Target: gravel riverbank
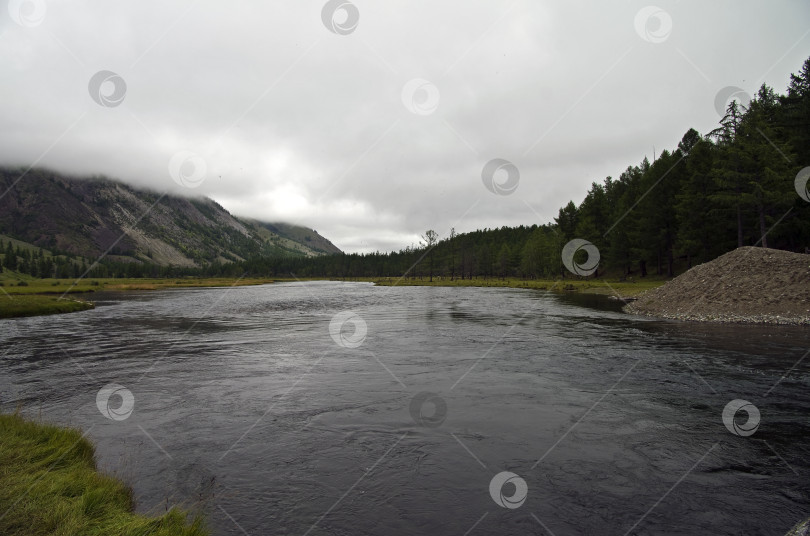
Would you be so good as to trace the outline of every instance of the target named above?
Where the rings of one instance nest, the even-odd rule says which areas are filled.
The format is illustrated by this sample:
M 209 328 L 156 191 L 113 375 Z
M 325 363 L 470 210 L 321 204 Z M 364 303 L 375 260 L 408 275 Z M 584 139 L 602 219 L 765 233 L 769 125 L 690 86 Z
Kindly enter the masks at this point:
M 810 325 L 810 255 L 757 247 L 742 247 L 723 255 L 712 261 L 696 266 L 662 286 L 648 291 L 641 295 L 638 300 L 627 305 L 624 310 L 631 313 L 674 319 L 696 321 L 739 323 L 758 323 L 788 325 Z

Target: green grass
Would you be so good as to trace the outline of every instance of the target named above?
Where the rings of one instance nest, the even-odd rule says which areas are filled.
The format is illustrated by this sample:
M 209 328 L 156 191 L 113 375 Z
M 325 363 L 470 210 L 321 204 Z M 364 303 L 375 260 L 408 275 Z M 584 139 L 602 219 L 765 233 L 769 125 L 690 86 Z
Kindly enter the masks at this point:
M 52 295 L 61 295 L 65 293 L 85 293 L 103 290 L 154 290 L 164 288 L 203 287 L 218 287 L 239 286 L 263 284 L 277 282 L 279 278 L 210 278 L 194 277 L 172 278 L 92 278 L 82 279 L 77 282 L 73 279 L 39 279 L 28 276 L 15 275 L 4 279 L 0 279 L 0 296 L 4 291 L 10 295 L 29 294 Z M 21 287 L 20 282 L 25 283 Z
M 419 278 L 366 278 L 360 280 L 373 282 L 378 285 L 389 286 L 432 286 L 497 287 L 520 288 L 555 291 L 574 291 L 588 293 L 618 295 L 624 297 L 632 297 L 663 284 L 668 280 L 663 278 L 647 278 L 640 280 L 622 281 L 614 279 L 605 279 L 529 280 L 514 278 L 483 278 L 463 279 L 435 278 L 431 283 L 427 277 Z
M 0 318 L 6 318 L 74 312 L 93 308 L 93 304 L 85 299 L 76 299 L 73 294 L 90 293 L 100 290 L 154 290 L 164 288 L 205 287 L 220 287 L 252 285 L 271 283 L 279 279 L 257 278 L 183 278 L 161 279 L 133 278 L 105 278 L 83 279 L 77 282 L 72 279 L 39 279 L 6 270 L 0 280 Z
M 169 288 L 245 286 L 297 280 L 278 278 L 214 278 L 192 277 L 156 279 L 144 278 L 101 278 L 83 279 L 77 282 L 71 279 L 38 279 L 12 272 L 6 271 L 0 277 L 0 318 L 6 318 L 82 311 L 94 307 L 87 299 L 78 300 L 68 295 L 61 299 L 64 294 L 90 293 L 101 290 L 153 290 Z M 502 279 L 498 278 L 451 279 L 434 277 L 433 283 L 427 277 L 402 279 L 392 278 L 354 278 L 350 280 L 373 282 L 379 285 L 420 286 L 509 287 L 556 291 L 573 291 L 603 294 L 617 294 L 623 297 L 632 297 L 666 282 L 666 278 L 656 277 L 621 281 L 615 278 L 550 280 L 527 280 L 515 278 Z M 324 278 L 306 278 L 302 280 L 324 280 Z
M 78 430 L 62 428 L 28 421 L 16 415 L 0 415 L 0 534 L 7 536 L 205 536 L 209 534 L 198 517 L 189 523 L 185 512 L 174 509 L 159 517 L 150 517 L 133 513 L 133 499 L 131 490 L 120 481 L 95 471 L 94 447 Z
M 93 304 L 86 301 L 65 298 L 61 300 L 56 296 L 29 294 L 12 295 L 0 293 L 0 318 L 6 318 L 32 316 L 65 313 L 81 311 L 94 308 Z

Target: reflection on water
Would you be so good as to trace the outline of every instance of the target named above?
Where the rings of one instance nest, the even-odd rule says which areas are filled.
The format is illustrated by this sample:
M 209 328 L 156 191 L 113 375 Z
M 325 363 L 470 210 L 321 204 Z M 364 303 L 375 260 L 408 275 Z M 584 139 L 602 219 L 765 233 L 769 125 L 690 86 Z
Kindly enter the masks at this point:
M 1 321 L 0 399 L 6 412 L 20 403 L 27 414 L 84 428 L 98 445 L 99 466 L 122 477 L 134 487 L 140 512 L 162 512 L 167 502 L 184 502 L 206 511 L 215 534 L 466 534 L 525 534 L 611 534 L 741 534 L 784 534 L 810 507 L 807 484 L 808 386 L 807 362 L 798 362 L 810 346 L 810 334 L 804 328 L 701 325 L 655 320 L 622 314 L 619 303 L 605 297 L 511 289 L 379 287 L 358 283 L 317 282 L 222 289 L 193 289 L 97 295 L 97 309 L 69 315 Z M 720 417 L 727 402 L 744 399 L 760 409 L 761 423 L 752 436 L 731 434 Z M 98 411 L 96 396 L 102 387 L 115 383 L 133 394 L 134 410 L 119 421 Z M 354 311 L 367 327 L 365 337 L 347 322 L 340 346 L 330 334 L 330 321 L 341 311 Z

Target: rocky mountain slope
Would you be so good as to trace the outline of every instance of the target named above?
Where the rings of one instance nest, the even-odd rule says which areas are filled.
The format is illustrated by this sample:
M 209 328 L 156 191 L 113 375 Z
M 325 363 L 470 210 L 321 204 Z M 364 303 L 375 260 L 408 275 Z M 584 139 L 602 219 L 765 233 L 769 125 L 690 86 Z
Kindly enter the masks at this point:
M 104 178 L 76 178 L 41 169 L 32 169 L 21 180 L 17 180 L 24 170 L 0 168 L 0 233 L 40 247 L 95 259 L 106 252 L 108 259 L 178 266 L 201 266 L 214 261 L 224 262 L 240 260 L 254 255 L 316 256 L 341 251 L 312 229 L 284 224 L 270 224 L 235 217 L 211 199 L 173 196 L 136 188 Z
M 271 223 L 262 222 L 254 220 L 246 220 L 258 227 L 262 235 L 266 231 L 270 233 L 269 236 L 277 236 L 281 239 L 279 242 L 290 248 L 296 249 L 306 254 L 307 251 L 312 251 L 323 254 L 333 254 L 342 253 L 342 251 L 314 230 L 305 227 L 281 222 Z

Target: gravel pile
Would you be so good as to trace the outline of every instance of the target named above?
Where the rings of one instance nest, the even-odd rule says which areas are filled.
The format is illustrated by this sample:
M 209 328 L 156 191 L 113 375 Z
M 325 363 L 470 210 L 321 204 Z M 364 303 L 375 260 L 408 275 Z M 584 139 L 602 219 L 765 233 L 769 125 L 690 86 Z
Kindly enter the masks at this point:
M 810 325 L 810 255 L 756 247 L 742 247 L 706 263 L 696 266 L 664 285 L 646 292 L 636 301 L 626 305 L 625 310 L 631 313 L 675 319 L 714 322 Z

